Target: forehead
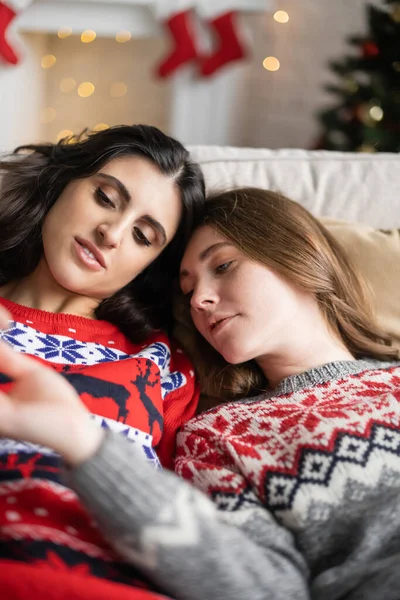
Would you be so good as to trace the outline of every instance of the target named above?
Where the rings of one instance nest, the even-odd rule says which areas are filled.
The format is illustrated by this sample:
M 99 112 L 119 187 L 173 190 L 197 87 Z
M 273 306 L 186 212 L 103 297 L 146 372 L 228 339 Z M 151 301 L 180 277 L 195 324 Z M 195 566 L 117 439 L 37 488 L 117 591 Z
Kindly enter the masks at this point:
M 193 234 L 186 248 L 182 263 L 182 268 L 186 268 L 195 262 L 200 260 L 201 253 L 209 247 L 217 243 L 226 242 L 226 238 L 223 236 L 212 227 L 208 225 L 205 225 L 198 228 Z
M 189 275 L 198 270 L 202 265 L 207 266 L 209 259 L 215 255 L 219 256 L 220 252 L 227 248 L 238 250 L 234 244 L 224 236 L 211 227 L 207 225 L 196 230 L 191 239 L 188 245 L 184 256 L 181 265 L 180 273 L 181 281 Z
M 174 184 L 172 179 L 161 172 L 158 166 L 146 158 L 137 156 L 124 156 L 111 160 L 102 167 L 99 172 L 107 174 L 120 179 L 132 194 L 136 190 L 143 190 L 155 188 L 160 185 L 164 191 L 168 188 L 173 188 Z
M 180 193 L 172 178 L 162 173 L 157 165 L 153 163 L 147 158 L 135 156 L 126 156 L 113 159 L 104 165 L 99 172 L 113 177 L 117 179 L 124 185 L 132 199 L 136 208 L 141 208 L 152 214 L 157 214 L 168 222 L 180 217 L 182 210 Z

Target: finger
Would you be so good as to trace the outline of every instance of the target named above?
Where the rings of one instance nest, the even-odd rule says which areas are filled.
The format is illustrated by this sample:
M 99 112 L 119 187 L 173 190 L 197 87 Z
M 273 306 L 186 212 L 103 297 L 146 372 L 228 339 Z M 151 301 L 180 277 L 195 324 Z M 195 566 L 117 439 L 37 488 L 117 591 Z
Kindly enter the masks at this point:
M 0 435 L 3 437 L 14 437 L 13 432 L 15 429 L 15 404 L 9 395 L 3 392 L 0 392 Z
M 7 393 L 0 391 L 0 415 L 4 415 L 7 410 L 9 410 L 10 406 L 12 402 L 9 395 Z M 2 425 L 1 421 L 0 423 L 0 427 Z
M 15 380 L 22 376 L 32 372 L 34 370 L 40 369 L 40 365 L 33 359 L 27 356 L 13 350 L 7 343 L 0 341 L 0 371 L 4 374 Z
M 2 306 L 0 306 L 0 329 L 4 329 L 8 328 L 9 320 L 11 320 L 11 314 Z

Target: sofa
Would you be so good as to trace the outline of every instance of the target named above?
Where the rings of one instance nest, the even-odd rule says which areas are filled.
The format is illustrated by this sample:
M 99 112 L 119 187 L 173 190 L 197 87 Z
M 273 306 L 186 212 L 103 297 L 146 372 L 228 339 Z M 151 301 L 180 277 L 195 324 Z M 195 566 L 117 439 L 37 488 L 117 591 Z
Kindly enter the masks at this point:
M 204 172 L 208 191 L 245 186 L 260 187 L 280 192 L 302 204 L 324 223 L 340 242 L 355 265 L 361 270 L 373 293 L 380 325 L 392 336 L 394 344 L 400 348 L 400 154 L 383 153 L 379 154 L 347 153 L 324 151 L 254 149 L 246 148 L 194 146 L 189 148 L 194 159 L 200 163 Z

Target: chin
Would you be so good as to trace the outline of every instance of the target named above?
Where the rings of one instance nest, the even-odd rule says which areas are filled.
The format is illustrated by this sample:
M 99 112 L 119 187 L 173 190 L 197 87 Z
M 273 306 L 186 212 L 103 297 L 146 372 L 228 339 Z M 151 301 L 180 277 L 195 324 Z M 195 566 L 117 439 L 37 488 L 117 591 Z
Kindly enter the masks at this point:
M 83 278 L 78 277 L 68 273 L 67 269 L 61 270 L 53 269 L 52 274 L 53 278 L 58 285 L 65 290 L 71 293 L 75 294 L 79 294 L 86 295 L 85 287 L 87 286 L 87 282 L 83 281 Z
M 255 354 L 254 350 L 245 348 L 243 344 L 240 343 L 237 345 L 226 346 L 222 348 L 217 350 L 229 364 L 235 365 L 244 363 L 255 359 Z
M 81 273 L 75 271 L 75 269 L 70 269 L 66 268 L 66 265 L 49 265 L 51 276 L 58 286 L 70 293 L 73 294 L 90 297 L 94 295 L 92 291 L 88 287 L 88 277 L 83 276 Z
M 250 359 L 244 356 L 243 351 L 236 350 L 232 349 L 225 349 L 219 353 L 222 355 L 226 362 L 233 365 L 240 364 L 245 362 Z

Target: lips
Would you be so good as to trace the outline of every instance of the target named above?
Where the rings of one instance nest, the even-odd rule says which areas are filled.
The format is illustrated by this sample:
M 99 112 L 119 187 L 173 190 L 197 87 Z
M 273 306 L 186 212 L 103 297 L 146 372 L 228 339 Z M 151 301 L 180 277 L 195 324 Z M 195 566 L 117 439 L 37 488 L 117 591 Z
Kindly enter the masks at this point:
M 106 263 L 104 257 L 96 245 L 89 241 L 79 237 L 75 237 L 76 242 L 81 246 L 85 248 L 91 252 L 94 256 L 100 265 L 104 268 L 106 268 Z
M 229 321 L 238 315 L 232 315 L 218 318 L 214 318 L 209 322 L 208 326 L 210 331 L 214 332 L 220 328 L 221 328 L 223 324 Z

